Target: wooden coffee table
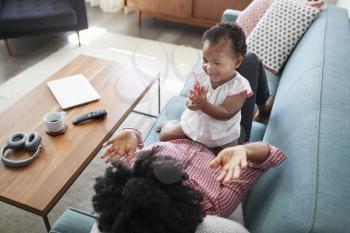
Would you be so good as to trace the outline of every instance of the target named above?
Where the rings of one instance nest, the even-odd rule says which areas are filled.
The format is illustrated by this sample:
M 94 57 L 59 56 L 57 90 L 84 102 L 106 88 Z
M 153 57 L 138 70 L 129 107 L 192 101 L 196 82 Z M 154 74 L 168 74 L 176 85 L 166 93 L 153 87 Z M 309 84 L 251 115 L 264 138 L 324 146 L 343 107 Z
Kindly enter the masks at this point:
M 4 143 L 9 135 L 15 132 L 29 132 L 38 131 L 42 137 L 42 150 L 38 158 L 32 163 L 26 167 L 20 168 L 13 168 L 5 167 L 0 161 L 0 201 L 7 203 L 43 217 L 46 229 L 50 231 L 50 225 L 47 216 L 49 212 L 86 167 L 100 149 L 104 141 L 106 141 L 120 125 L 158 78 L 160 73 L 148 70 L 148 75 L 140 74 L 139 70 L 114 62 L 93 57 L 81 55 L 73 60 L 42 83 L 0 115 L 0 142 Z M 99 101 L 94 102 L 67 110 L 65 119 L 68 129 L 65 134 L 54 137 L 47 135 L 43 118 L 46 113 L 53 111 L 62 111 L 46 84 L 47 80 L 52 80 L 80 73 L 86 77 L 101 96 Z M 71 123 L 74 118 L 82 114 L 99 109 L 104 109 L 109 113 L 104 120 L 98 120 L 76 126 Z M 16 158 L 21 159 L 29 156 L 29 152 L 16 152 Z

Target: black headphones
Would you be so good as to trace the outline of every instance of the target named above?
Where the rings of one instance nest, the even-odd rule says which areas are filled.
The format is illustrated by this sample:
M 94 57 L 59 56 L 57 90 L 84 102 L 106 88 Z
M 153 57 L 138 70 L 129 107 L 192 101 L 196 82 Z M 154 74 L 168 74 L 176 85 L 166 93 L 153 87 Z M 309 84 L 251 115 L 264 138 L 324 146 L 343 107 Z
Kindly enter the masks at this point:
M 5 146 L 2 148 L 1 153 L 1 159 L 4 164 L 4 165 L 12 167 L 21 167 L 25 166 L 29 164 L 37 158 L 40 152 L 41 148 L 41 137 L 38 132 L 33 132 L 29 134 L 28 135 L 24 133 L 15 133 L 10 136 L 9 137 Z M 22 160 L 14 160 L 7 158 L 7 155 L 5 155 L 6 150 L 10 149 L 13 150 L 19 150 L 21 149 L 24 148 L 27 150 L 34 152 L 34 153 L 30 158 Z

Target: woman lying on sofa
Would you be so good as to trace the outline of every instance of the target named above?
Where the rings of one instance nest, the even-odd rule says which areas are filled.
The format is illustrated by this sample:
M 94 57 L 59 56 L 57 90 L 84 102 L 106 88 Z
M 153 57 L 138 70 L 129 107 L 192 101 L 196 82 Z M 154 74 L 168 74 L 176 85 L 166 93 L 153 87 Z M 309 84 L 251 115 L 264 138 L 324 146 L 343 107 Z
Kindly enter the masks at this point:
M 109 160 L 114 156 L 122 160 L 113 161 L 103 177 L 98 177 L 94 186 L 96 193 L 93 199 L 93 205 L 98 215 L 98 227 L 101 232 L 145 233 L 150 232 L 155 233 L 159 232 L 176 233 L 215 232 L 213 228 L 208 227 L 214 220 L 216 232 L 232 232 L 233 225 L 240 232 L 247 232 L 240 224 L 214 216 L 226 217 L 231 214 L 244 197 L 255 181 L 267 170 L 278 165 L 287 158 L 281 150 L 263 142 L 251 143 L 228 148 L 220 152 L 217 157 L 208 149 L 201 144 L 185 139 L 156 143 L 143 149 L 143 141 L 139 132 L 133 129 L 124 129 L 119 135 L 104 144 L 111 145 L 112 150 L 108 150 L 102 155 Z M 209 217 L 205 215 L 214 215 Z
M 181 139 L 156 143 L 144 150 L 141 135 L 137 130 L 126 129 L 103 145 L 111 147 L 101 156 L 108 161 L 114 158 L 120 159 L 125 163 L 114 161 L 107 170 L 104 177 L 97 178 L 95 188 L 96 194 L 93 198 L 93 204 L 96 211 L 99 215 L 98 222 L 99 230 L 103 232 L 144 232 L 190 233 L 199 232 L 232 232 L 233 228 L 240 232 L 247 232 L 244 228 L 235 222 L 213 216 L 227 217 L 233 212 L 256 180 L 266 171 L 270 168 L 278 165 L 287 158 L 281 150 L 263 142 L 246 144 L 222 150 L 217 157 L 202 144 L 186 139 Z M 254 95 L 245 102 L 241 111 L 242 115 L 242 133 L 240 139 L 241 143 L 249 140 L 253 117 L 255 104 L 259 105 L 259 116 L 266 117 L 272 106 L 272 102 L 267 83 L 265 71 L 260 60 L 255 54 L 250 53 L 245 55 L 243 62 L 237 71 L 248 80 Z

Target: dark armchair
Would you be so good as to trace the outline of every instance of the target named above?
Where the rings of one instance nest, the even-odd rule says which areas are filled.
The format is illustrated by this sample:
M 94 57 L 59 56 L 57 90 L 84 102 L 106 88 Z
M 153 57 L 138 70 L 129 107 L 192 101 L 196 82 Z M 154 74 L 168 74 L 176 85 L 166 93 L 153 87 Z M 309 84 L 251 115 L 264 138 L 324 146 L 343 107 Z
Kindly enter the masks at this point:
M 55 32 L 76 31 L 77 33 L 80 46 L 79 30 L 86 29 L 88 26 L 86 11 L 85 0 L 0 0 L 0 39 L 4 39 L 7 50 L 10 55 L 12 55 L 10 47 L 7 39 L 10 38 L 30 36 Z

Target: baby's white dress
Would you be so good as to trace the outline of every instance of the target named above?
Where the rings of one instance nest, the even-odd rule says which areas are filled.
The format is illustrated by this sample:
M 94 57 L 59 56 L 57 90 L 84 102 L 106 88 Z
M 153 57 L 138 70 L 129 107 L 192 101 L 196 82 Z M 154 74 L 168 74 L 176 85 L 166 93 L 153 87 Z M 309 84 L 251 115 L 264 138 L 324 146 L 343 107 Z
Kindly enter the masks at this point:
M 217 120 L 199 110 L 193 111 L 187 108 L 182 115 L 180 120 L 181 128 L 186 135 L 193 140 L 201 143 L 211 148 L 222 146 L 239 138 L 240 132 L 241 111 L 228 120 Z M 197 78 L 201 86 L 204 86 L 207 93 L 207 99 L 209 103 L 219 106 L 223 104 L 227 96 L 239 95 L 246 92 L 249 98 L 253 93 L 249 84 L 248 80 L 238 73 L 233 79 L 219 86 L 215 89 L 213 89 L 208 75 L 199 75 Z

